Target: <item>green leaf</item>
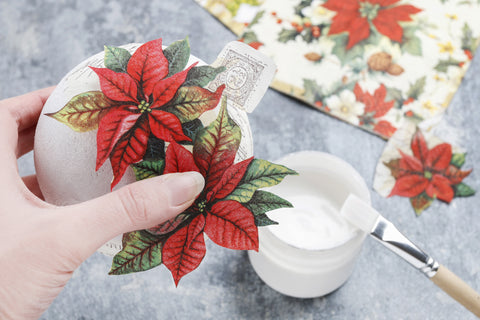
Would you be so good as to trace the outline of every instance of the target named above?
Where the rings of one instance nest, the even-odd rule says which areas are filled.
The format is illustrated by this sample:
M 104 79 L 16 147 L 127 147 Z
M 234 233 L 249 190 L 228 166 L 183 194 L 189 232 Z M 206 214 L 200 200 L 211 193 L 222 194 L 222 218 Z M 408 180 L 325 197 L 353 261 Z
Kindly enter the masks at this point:
M 426 82 L 426 76 L 424 76 L 420 78 L 413 84 L 412 84 L 407 92 L 407 97 L 410 98 L 418 99 L 419 96 L 423 93 Z
M 104 48 L 105 55 L 104 56 L 104 61 L 105 67 L 113 71 L 118 72 L 122 72 L 127 73 L 127 66 L 131 55 L 128 50 L 122 48 L 106 46 Z
M 294 29 L 285 29 L 285 28 L 281 30 L 278 37 L 278 41 L 282 43 L 287 43 L 288 41 L 295 40 L 295 39 L 298 34 L 298 32 Z
M 252 198 L 256 190 L 260 188 L 269 187 L 276 185 L 282 181 L 286 175 L 296 175 L 298 173 L 284 166 L 271 163 L 265 160 L 258 159 L 254 159 L 250 164 L 244 176 L 233 192 L 223 200 L 234 200 L 243 203 L 250 201 Z
M 461 61 L 450 58 L 447 60 L 443 60 L 439 61 L 437 65 L 434 68 L 436 71 L 445 73 L 448 69 L 448 67 L 453 66 L 458 66 Z
M 136 231 L 124 234 L 122 239 L 123 247 L 122 251 L 116 254 L 113 260 L 111 269 L 109 273 L 111 275 L 119 275 L 148 270 L 161 264 L 162 260 L 161 253 L 163 242 L 160 238 L 143 231 Z
M 200 66 L 192 68 L 188 73 L 186 80 L 182 86 L 184 87 L 197 86 L 202 88 L 209 84 L 213 80 L 221 73 L 227 69 L 223 66 L 215 68 L 210 66 Z
M 263 10 L 261 11 L 259 11 L 255 16 L 253 20 L 249 23 L 249 27 L 251 27 L 256 24 L 258 23 L 265 13 L 265 11 Z
M 101 118 L 114 104 L 114 102 L 108 98 L 100 91 L 92 91 L 84 93 L 75 96 L 60 110 L 58 112 L 46 114 L 46 115 L 55 119 L 60 122 L 65 124 L 77 132 L 85 132 L 97 129 Z
M 245 43 L 258 42 L 258 39 L 256 35 L 253 31 L 247 31 L 249 32 L 245 32 L 241 38 L 243 39 Z
M 421 40 L 415 35 L 416 29 L 415 27 L 405 27 L 404 29 L 403 40 L 401 46 L 402 51 L 406 52 L 412 54 L 410 55 L 420 56 L 422 55 L 422 51 Z
M 302 12 L 303 9 L 310 6 L 312 4 L 313 0 L 302 0 L 298 5 L 294 7 L 294 8 L 295 15 L 302 16 L 300 17 L 305 17 Z
M 183 123 L 195 120 L 201 116 L 204 112 L 215 108 L 218 104 L 222 95 L 225 86 L 223 84 L 214 92 L 196 86 L 190 87 L 183 87 L 179 88 L 176 95 L 173 100 L 165 110 L 173 114 Z
M 167 59 L 169 63 L 169 72 L 168 76 L 172 76 L 172 75 L 177 73 L 183 71 L 187 65 L 190 55 L 190 47 L 188 37 L 185 38 L 185 39 L 177 41 L 173 43 L 164 50 L 164 54 Z
M 476 41 L 473 35 L 472 29 L 470 27 L 467 23 L 465 23 L 463 28 L 462 29 L 463 33 L 462 40 L 462 49 L 465 50 L 470 50 L 468 51 L 474 52 L 476 48 Z
M 185 135 L 189 137 L 193 141 L 182 143 L 185 144 L 193 144 L 195 140 L 197 133 L 204 128 L 204 127 L 200 119 L 194 119 L 193 121 L 187 122 L 182 124 L 183 131 Z
M 456 167 L 460 169 L 462 167 L 465 162 L 466 153 L 454 153 L 452 156 L 450 164 L 451 164 Z
M 426 209 L 432 204 L 433 200 L 434 199 L 430 198 L 425 192 L 417 196 L 410 199 L 411 204 L 417 216 L 420 216 L 422 212 Z
M 302 35 L 303 40 L 307 43 L 311 43 L 312 42 L 314 38 L 313 37 L 312 29 L 311 28 L 307 28 L 307 29 L 303 31 L 301 35 Z
M 458 184 L 453 186 L 454 188 L 455 193 L 455 197 L 466 197 L 471 196 L 475 194 L 475 190 L 462 182 Z
M 322 90 L 315 80 L 305 79 L 303 79 L 304 95 L 304 99 L 308 101 L 309 102 L 313 103 L 317 101 L 321 101 L 323 98 Z
M 252 198 L 245 204 L 252 210 L 250 210 L 254 215 L 258 215 L 266 213 L 266 212 L 281 208 L 291 208 L 294 206 L 290 202 L 270 192 L 259 190 L 254 192 Z
M 395 106 L 397 107 L 401 107 L 403 103 L 403 96 L 401 90 L 400 90 L 396 88 L 387 88 L 387 94 L 385 100 L 387 101 L 394 100 L 395 102 Z
M 396 179 L 398 179 L 404 172 L 400 165 L 400 159 L 394 159 L 388 162 L 384 162 L 383 164 L 390 169 L 391 175 Z
M 146 179 L 158 176 L 163 174 L 164 169 L 165 165 L 165 160 L 163 159 L 159 159 L 161 160 L 153 161 L 143 161 L 132 165 L 136 178 L 137 181 Z
M 363 57 L 364 53 L 364 44 L 367 42 L 364 40 L 358 43 L 348 50 L 346 49 L 348 41 L 348 34 L 344 33 L 337 35 L 330 37 L 330 38 L 335 44 L 332 50 L 332 53 L 337 56 L 337 57 L 343 65 L 353 60 L 358 57 Z
M 157 160 L 164 159 L 165 157 L 165 141 L 158 138 L 151 134 L 148 139 L 146 152 L 143 158 L 143 160 L 155 161 Z
M 261 227 L 271 225 L 276 225 L 279 223 L 271 219 L 265 214 L 260 214 L 255 216 L 254 217 L 255 224 L 257 227 Z

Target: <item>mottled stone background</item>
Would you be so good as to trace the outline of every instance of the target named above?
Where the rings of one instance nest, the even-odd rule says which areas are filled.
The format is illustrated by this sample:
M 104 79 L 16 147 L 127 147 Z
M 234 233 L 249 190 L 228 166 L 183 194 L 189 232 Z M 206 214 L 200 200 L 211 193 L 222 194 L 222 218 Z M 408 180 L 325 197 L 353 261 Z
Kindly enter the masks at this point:
M 44 315 L 43 319 L 329 319 L 475 319 L 471 315 L 419 273 L 373 240 L 368 238 L 352 277 L 342 288 L 327 297 L 303 300 L 286 297 L 269 288 L 257 276 L 250 265 L 246 252 L 231 251 L 208 243 L 207 255 L 199 269 L 182 279 L 179 288 L 175 287 L 167 270 L 162 267 L 142 273 L 124 276 L 107 276 L 111 259 L 96 253 L 79 268 L 68 285 Z M 163 36 L 165 45 L 189 35 L 193 54 L 209 62 L 213 61 L 226 42 L 236 39 L 232 33 L 191 0 L 114 1 L 81 0 L 15 1 L 0 0 L 0 75 L 0 98 L 6 98 L 58 83 L 62 76 L 84 59 L 102 50 L 104 44 L 117 45 L 132 42 L 143 42 Z M 316 111 L 270 89 L 259 107 L 250 117 L 257 157 L 272 160 L 290 152 L 309 149 L 329 152 L 346 160 L 357 169 L 371 188 L 376 164 L 385 143 L 381 139 Z M 372 190 L 373 204 L 418 244 L 474 287 L 480 290 L 480 225 L 479 218 L 480 194 L 470 198 L 455 199 L 451 206 L 436 201 L 420 218 L 416 218 L 407 198 L 384 199 Z M 465 167 L 475 169 L 465 182 L 480 191 L 479 109 L 480 95 L 480 54 L 475 59 L 449 109 L 448 120 L 465 130 L 464 146 L 469 150 Z M 34 173 L 33 158 L 30 154 L 19 160 L 20 174 Z

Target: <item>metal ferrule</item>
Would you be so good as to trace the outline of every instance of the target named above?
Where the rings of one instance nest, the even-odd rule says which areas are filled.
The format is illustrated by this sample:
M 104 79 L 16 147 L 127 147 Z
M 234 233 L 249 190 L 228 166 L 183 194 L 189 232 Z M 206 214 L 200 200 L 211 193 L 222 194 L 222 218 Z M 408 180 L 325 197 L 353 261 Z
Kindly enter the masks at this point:
M 437 273 L 439 265 L 434 259 L 423 251 L 409 240 L 390 222 L 381 216 L 379 216 L 371 232 L 371 235 L 392 251 L 404 259 L 428 277 L 431 278 Z

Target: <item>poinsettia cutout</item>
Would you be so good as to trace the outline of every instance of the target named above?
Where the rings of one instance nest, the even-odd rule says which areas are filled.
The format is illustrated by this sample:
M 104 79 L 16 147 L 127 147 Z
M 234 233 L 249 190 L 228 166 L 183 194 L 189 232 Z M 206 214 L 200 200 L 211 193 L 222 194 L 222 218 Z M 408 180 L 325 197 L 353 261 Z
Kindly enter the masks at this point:
M 411 141 L 411 149 L 413 157 L 399 150 L 401 158 L 392 160 L 385 164 L 390 170 L 392 175 L 396 180 L 395 184 L 389 196 L 397 195 L 410 198 L 411 203 L 417 215 L 430 206 L 434 199 L 438 199 L 448 203 L 450 203 L 454 197 L 464 197 L 473 195 L 475 191 L 461 181 L 468 176 L 472 170 L 465 171 L 461 169 L 465 161 L 465 154 L 452 154 L 452 148 L 450 144 L 446 143 L 441 143 L 430 149 L 428 147 L 424 137 L 420 130 L 417 129 Z
M 289 202 L 271 193 L 257 189 L 273 186 L 281 182 L 286 175 L 297 174 L 284 166 L 273 164 L 267 161 L 251 158 L 234 164 L 234 162 L 241 140 L 241 130 L 229 116 L 226 107 L 226 103 L 224 99 L 221 109 L 216 120 L 198 132 L 191 152 L 176 142 L 171 142 L 167 148 L 165 159 L 161 161 L 162 174 L 192 171 L 200 172 L 205 177 L 205 187 L 192 206 L 175 218 L 142 233 L 137 232 L 124 235 L 124 248 L 114 259 L 110 274 L 121 274 L 140 271 L 162 263 L 170 270 L 177 286 L 181 278 L 198 267 L 206 253 L 204 233 L 215 243 L 227 248 L 241 250 L 258 250 L 258 227 L 275 223 L 264 213 L 282 207 L 292 207 Z
M 163 263 L 171 271 L 176 285 L 184 275 L 198 267 L 206 253 L 204 233 L 216 243 L 227 248 L 243 250 L 258 250 L 258 227 L 277 223 L 268 218 L 265 212 L 284 207 L 292 207 L 289 202 L 271 193 L 257 189 L 278 184 L 287 175 L 296 173 L 288 168 L 265 161 L 251 158 L 238 163 L 234 162 L 241 140 L 241 130 L 228 114 L 224 97 L 217 119 L 206 127 L 199 118 L 203 113 L 216 107 L 221 99 L 224 85 L 212 92 L 204 88 L 225 68 L 192 65 L 186 68 L 190 55 L 188 39 L 178 41 L 163 50 L 161 38 L 142 45 L 131 55 L 125 48 L 105 47 L 105 68 L 91 68 L 99 78 L 101 90 L 83 93 L 74 97 L 60 111 L 48 115 L 79 132 L 84 132 L 97 129 L 97 153 L 96 166 L 98 170 L 109 157 L 114 175 L 112 188 L 119 182 L 128 166 L 133 168 L 137 181 L 169 173 L 192 171 L 200 172 L 205 177 L 205 188 L 191 207 L 173 219 L 147 230 L 141 230 L 124 234 L 122 239 L 123 249 L 114 257 L 110 274 L 123 274 L 147 270 Z
M 385 35 L 393 41 L 402 42 L 403 38 L 403 29 L 399 22 L 403 22 L 412 21 L 411 15 L 418 13 L 422 10 L 412 5 L 396 5 L 400 0 L 329 0 L 321 6 L 336 12 L 329 30 L 329 35 L 333 35 L 345 32 L 348 32 L 349 38 L 348 37 L 347 49 L 351 48 L 356 44 L 370 36 L 373 27 L 381 34 Z
M 385 101 L 387 94 L 386 88 L 382 83 L 372 96 L 369 92 L 364 92 L 361 88 L 358 83 L 355 86 L 353 91 L 357 101 L 361 102 L 365 104 L 364 114 L 359 117 L 360 121 L 359 124 L 368 128 L 387 137 L 391 137 L 396 130 L 396 129 L 388 120 L 377 120 L 384 116 L 394 107 L 395 100 Z
M 81 132 L 97 129 L 97 151 L 96 170 L 100 168 L 109 157 L 111 163 L 114 177 L 111 185 L 112 189 L 120 181 L 128 166 L 139 162 L 145 157 L 150 141 L 155 138 L 163 142 L 180 141 L 192 141 L 187 131 L 194 121 L 204 112 L 217 106 L 225 86 L 220 86 L 214 93 L 202 88 L 224 69 L 205 66 L 195 68 L 196 62 L 186 69 L 190 54 L 188 39 L 176 42 L 163 51 L 161 38 L 146 43 L 138 48 L 132 55 L 125 48 L 105 47 L 105 68 L 91 68 L 99 77 L 101 92 L 95 91 L 80 94 L 71 99 L 64 108 L 50 116 Z

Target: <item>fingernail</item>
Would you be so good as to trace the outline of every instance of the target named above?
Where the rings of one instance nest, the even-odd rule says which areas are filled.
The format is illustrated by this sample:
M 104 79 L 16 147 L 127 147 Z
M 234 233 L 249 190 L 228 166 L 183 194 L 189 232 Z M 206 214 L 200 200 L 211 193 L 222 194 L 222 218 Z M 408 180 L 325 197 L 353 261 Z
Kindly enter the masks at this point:
M 166 185 L 170 190 L 169 198 L 169 202 L 170 206 L 174 207 L 179 206 L 187 202 L 192 200 L 203 190 L 205 183 L 203 176 L 200 173 L 192 171 L 193 172 L 188 172 L 175 174 L 171 177 L 165 181 Z

